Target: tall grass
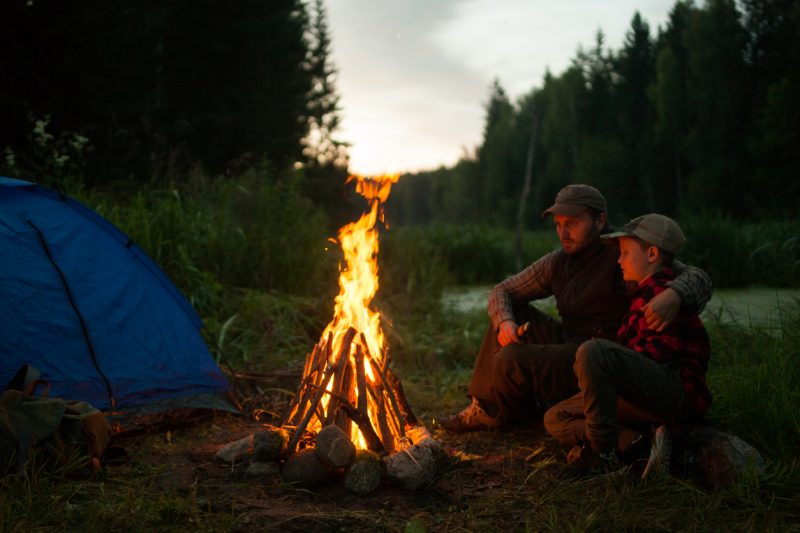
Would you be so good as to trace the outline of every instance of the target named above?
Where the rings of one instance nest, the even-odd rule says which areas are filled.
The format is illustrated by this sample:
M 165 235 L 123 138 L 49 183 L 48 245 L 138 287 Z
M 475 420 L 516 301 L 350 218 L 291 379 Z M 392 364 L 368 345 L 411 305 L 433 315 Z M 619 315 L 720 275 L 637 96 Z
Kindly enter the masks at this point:
M 469 226 L 435 225 L 428 227 L 409 227 L 393 228 L 385 238 L 392 260 L 401 255 L 408 256 L 402 260 L 409 264 L 424 262 L 436 263 L 445 268 L 444 279 L 449 284 L 494 283 L 515 272 L 514 232 L 506 229 L 475 225 Z M 523 262 L 527 264 L 556 247 L 558 243 L 554 231 L 525 232 L 523 239 Z M 390 262 L 388 258 L 383 258 L 384 263 Z M 395 252 L 396 248 L 403 251 L 399 253 Z
M 304 196 L 300 177 L 277 181 L 268 173 L 252 171 L 240 178 L 225 180 L 196 176 L 174 187 L 157 189 L 118 185 L 114 190 L 86 190 L 78 187 L 68 192 L 122 229 L 161 267 L 187 297 L 203 319 L 208 333 L 208 341 L 219 358 L 223 352 L 234 362 L 256 366 L 281 363 L 296 356 L 313 343 L 306 338 L 298 341 L 298 336 L 311 335 L 327 308 L 319 302 L 331 300 L 336 291 L 336 267 L 340 258 L 339 250 L 328 242 L 327 220 L 323 211 Z
M 718 323 L 707 324 L 712 344 L 712 356 L 708 378 L 710 388 L 714 397 L 710 417 L 772 457 L 787 460 L 796 459 L 800 454 L 800 414 L 796 408 L 800 403 L 800 311 L 796 308 L 781 315 L 782 324 L 778 331 Z
M 717 287 L 736 287 L 754 285 L 797 287 L 800 276 L 800 220 L 765 221 L 753 222 L 738 221 L 728 216 L 717 213 L 705 213 L 682 218 L 680 222 L 688 241 L 679 255 L 685 261 L 706 270 Z

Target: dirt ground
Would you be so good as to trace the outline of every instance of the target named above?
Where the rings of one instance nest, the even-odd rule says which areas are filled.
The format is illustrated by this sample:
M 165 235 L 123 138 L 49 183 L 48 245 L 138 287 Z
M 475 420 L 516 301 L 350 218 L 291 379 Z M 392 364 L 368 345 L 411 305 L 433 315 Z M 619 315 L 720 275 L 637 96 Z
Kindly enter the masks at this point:
M 183 428 L 156 429 L 116 439 L 114 443 L 126 449 L 129 461 L 109 466 L 108 482 L 146 474 L 149 498 L 176 498 L 197 511 L 194 530 L 267 531 L 395 531 L 413 533 L 429 531 L 493 531 L 676 530 L 715 531 L 735 529 L 783 530 L 800 517 L 796 495 L 777 505 L 773 494 L 756 490 L 705 491 L 687 480 L 670 477 L 643 481 L 632 475 L 566 481 L 558 476 L 565 463 L 565 452 L 538 426 L 459 434 L 437 430 L 432 421 L 446 412 L 426 411 L 423 416 L 425 424 L 448 453 L 431 484 L 414 491 L 405 490 L 386 478 L 374 493 L 360 496 L 346 490 L 340 477 L 316 487 L 300 487 L 284 484 L 278 478 L 263 482 L 243 481 L 246 464 L 231 466 L 216 461 L 215 454 L 223 446 L 262 429 L 265 423 L 277 424 L 276 415 L 286 410 L 289 384 L 271 383 L 265 395 L 251 401 L 267 413 L 262 420 L 229 413 L 216 413 Z
M 215 459 L 215 452 L 226 444 L 262 429 L 264 424 L 247 417 L 226 413 L 217 413 L 188 427 L 153 431 L 115 439 L 115 444 L 122 446 L 129 456 L 129 464 L 109 468 L 123 469 L 120 474 L 140 463 L 156 467 L 159 473 L 154 481 L 154 489 L 169 494 L 193 498 L 201 512 L 231 514 L 234 531 L 259 531 L 279 529 L 283 531 L 431 531 L 481 530 L 490 525 L 505 530 L 523 529 L 530 494 L 541 491 L 534 485 L 550 478 L 558 465 L 563 461 L 563 454 L 540 428 L 517 428 L 511 431 L 480 432 L 463 435 L 434 430 L 432 435 L 444 445 L 448 455 L 433 483 L 416 491 L 408 491 L 386 479 L 372 494 L 364 496 L 346 491 L 339 477 L 320 486 L 307 488 L 290 486 L 275 480 L 265 483 L 245 482 L 242 476 L 246 465 L 224 465 Z

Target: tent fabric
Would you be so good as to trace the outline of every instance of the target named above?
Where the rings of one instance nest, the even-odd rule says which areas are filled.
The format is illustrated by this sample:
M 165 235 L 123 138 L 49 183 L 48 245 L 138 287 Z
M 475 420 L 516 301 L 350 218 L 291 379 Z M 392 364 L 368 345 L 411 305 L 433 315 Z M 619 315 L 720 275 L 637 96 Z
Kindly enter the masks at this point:
M 228 391 L 229 386 L 198 331 L 202 325 L 199 316 L 173 283 L 130 238 L 91 209 L 65 195 L 30 182 L 0 177 L 0 387 L 9 382 L 20 367 L 26 364 L 36 367 L 51 386 L 50 395 L 85 401 L 101 409 L 125 409 Z

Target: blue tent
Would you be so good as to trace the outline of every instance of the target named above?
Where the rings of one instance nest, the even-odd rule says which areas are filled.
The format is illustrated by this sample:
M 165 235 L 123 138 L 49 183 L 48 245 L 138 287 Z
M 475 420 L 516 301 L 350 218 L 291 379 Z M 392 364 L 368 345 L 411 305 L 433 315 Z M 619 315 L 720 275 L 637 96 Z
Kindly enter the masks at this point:
M 25 363 L 34 366 L 51 385 L 50 395 L 86 401 L 101 409 L 154 411 L 157 405 L 230 408 L 230 403 L 219 400 L 230 387 L 208 350 L 200 334 L 201 320 L 189 303 L 169 279 L 131 239 L 91 209 L 56 191 L 25 181 L 0 177 L 0 390 Z

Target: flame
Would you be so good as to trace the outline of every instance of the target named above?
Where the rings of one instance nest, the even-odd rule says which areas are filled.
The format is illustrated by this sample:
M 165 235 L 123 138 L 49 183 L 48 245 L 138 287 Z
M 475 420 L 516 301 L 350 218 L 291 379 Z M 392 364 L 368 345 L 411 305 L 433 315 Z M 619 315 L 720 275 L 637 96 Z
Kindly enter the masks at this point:
M 340 352 L 344 336 L 349 327 L 353 327 L 357 333 L 347 356 L 355 376 L 356 350 L 369 353 L 376 364 L 380 362 L 385 352 L 385 340 L 380 323 L 380 314 L 369 307 L 379 287 L 377 258 L 379 249 L 377 222 L 386 223 L 382 206 L 388 197 L 392 185 L 398 181 L 399 174 L 369 177 L 349 176 L 348 182 L 356 180 L 356 191 L 369 202 L 369 209 L 355 222 L 343 226 L 338 233 L 338 239 L 344 253 L 344 266 L 340 265 L 339 285 L 341 289 L 335 299 L 333 318 L 321 335 L 320 347 L 331 337 L 331 352 L 334 357 Z M 351 424 L 351 439 L 359 450 L 367 448 L 365 440 L 356 424 Z M 377 379 L 367 357 L 363 361 L 366 379 L 373 382 Z M 309 423 L 308 428 L 313 431 L 319 431 L 322 426 L 322 421 L 316 413 Z M 373 398 L 368 397 L 367 408 L 373 421 L 376 408 Z M 341 393 L 356 398 L 358 393 L 354 378 L 350 390 Z M 326 394 L 321 401 L 323 412 L 327 414 L 330 395 Z M 327 390 L 332 392 L 333 380 L 328 385 Z

